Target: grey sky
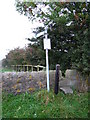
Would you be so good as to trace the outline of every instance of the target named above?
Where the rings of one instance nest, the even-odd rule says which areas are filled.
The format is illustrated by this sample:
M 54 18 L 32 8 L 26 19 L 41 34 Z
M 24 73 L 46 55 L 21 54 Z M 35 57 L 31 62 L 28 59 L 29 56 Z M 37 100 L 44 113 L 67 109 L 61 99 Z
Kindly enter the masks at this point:
M 30 42 L 25 39 L 26 37 L 30 37 L 32 36 L 31 32 L 32 34 L 32 28 L 36 28 L 34 27 L 38 26 L 38 23 L 31 24 L 33 23 L 29 21 L 28 18 L 23 15 L 20 15 L 16 10 L 15 5 L 14 7 L 15 0 L 1 0 L 0 3 L 0 60 L 4 58 L 7 53 L 12 49 L 13 49 L 17 47 L 24 47 L 28 43 Z

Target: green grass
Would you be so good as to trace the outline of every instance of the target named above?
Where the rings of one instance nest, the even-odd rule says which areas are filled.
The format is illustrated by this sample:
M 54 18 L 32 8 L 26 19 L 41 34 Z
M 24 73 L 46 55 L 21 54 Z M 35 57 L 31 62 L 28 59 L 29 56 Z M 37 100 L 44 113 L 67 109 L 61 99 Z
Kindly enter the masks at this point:
M 27 93 L 14 96 L 14 95 L 7 94 L 3 93 L 2 102 L 3 100 L 2 104 L 2 108 L 3 114 L 2 113 L 3 118 L 88 118 L 88 93 L 76 93 L 75 91 L 73 95 L 65 95 L 61 92 L 59 92 L 56 96 L 51 90 L 49 93 L 45 90 L 40 90 L 42 91 L 35 92 L 32 94 Z
M 7 68 L 2 68 L 1 70 L 0 68 L 0 72 L 12 72 L 12 70 Z

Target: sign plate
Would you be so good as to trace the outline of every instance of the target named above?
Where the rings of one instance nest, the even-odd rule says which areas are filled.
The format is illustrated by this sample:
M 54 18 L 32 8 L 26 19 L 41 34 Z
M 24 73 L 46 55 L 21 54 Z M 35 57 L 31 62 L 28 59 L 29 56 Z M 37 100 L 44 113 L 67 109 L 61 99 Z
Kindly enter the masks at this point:
M 44 49 L 51 49 L 51 44 L 50 39 L 44 39 Z

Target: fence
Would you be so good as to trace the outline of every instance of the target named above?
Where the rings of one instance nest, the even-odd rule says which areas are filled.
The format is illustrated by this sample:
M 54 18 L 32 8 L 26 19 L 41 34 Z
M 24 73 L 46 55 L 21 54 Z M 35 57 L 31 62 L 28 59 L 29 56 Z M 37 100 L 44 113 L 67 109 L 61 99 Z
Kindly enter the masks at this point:
M 38 71 L 45 70 L 45 67 L 44 66 L 36 65 L 38 66 L 30 65 L 11 65 L 12 69 L 15 71 L 19 72 L 24 71 L 24 72 L 28 71 L 32 71 L 30 72 L 34 71 Z

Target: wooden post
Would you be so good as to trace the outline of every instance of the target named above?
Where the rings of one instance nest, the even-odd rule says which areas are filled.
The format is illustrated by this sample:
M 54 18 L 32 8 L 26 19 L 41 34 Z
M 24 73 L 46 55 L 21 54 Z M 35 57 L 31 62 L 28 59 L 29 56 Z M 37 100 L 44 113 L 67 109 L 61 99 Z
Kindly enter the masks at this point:
M 39 65 L 37 65 L 37 71 L 39 71 Z
M 18 65 L 17 67 L 17 73 L 18 71 Z
M 14 70 L 14 66 L 12 65 L 11 64 L 12 70 Z
M 23 70 L 25 73 L 25 66 L 23 64 Z
M 59 75 L 60 65 L 58 64 L 56 65 L 56 69 L 55 80 L 55 84 L 54 93 L 57 94 L 58 94 L 59 82 Z
M 22 66 L 22 71 L 24 71 L 23 64 Z
M 16 65 L 14 65 L 15 69 L 16 72 Z
M 31 71 L 33 71 L 33 65 L 32 66 L 31 70 L 32 69 Z
M 18 73 L 18 68 L 16 64 L 16 70 Z
M 27 72 L 28 70 L 28 64 L 27 66 Z
M 22 71 L 22 64 L 21 66 L 21 73 Z

